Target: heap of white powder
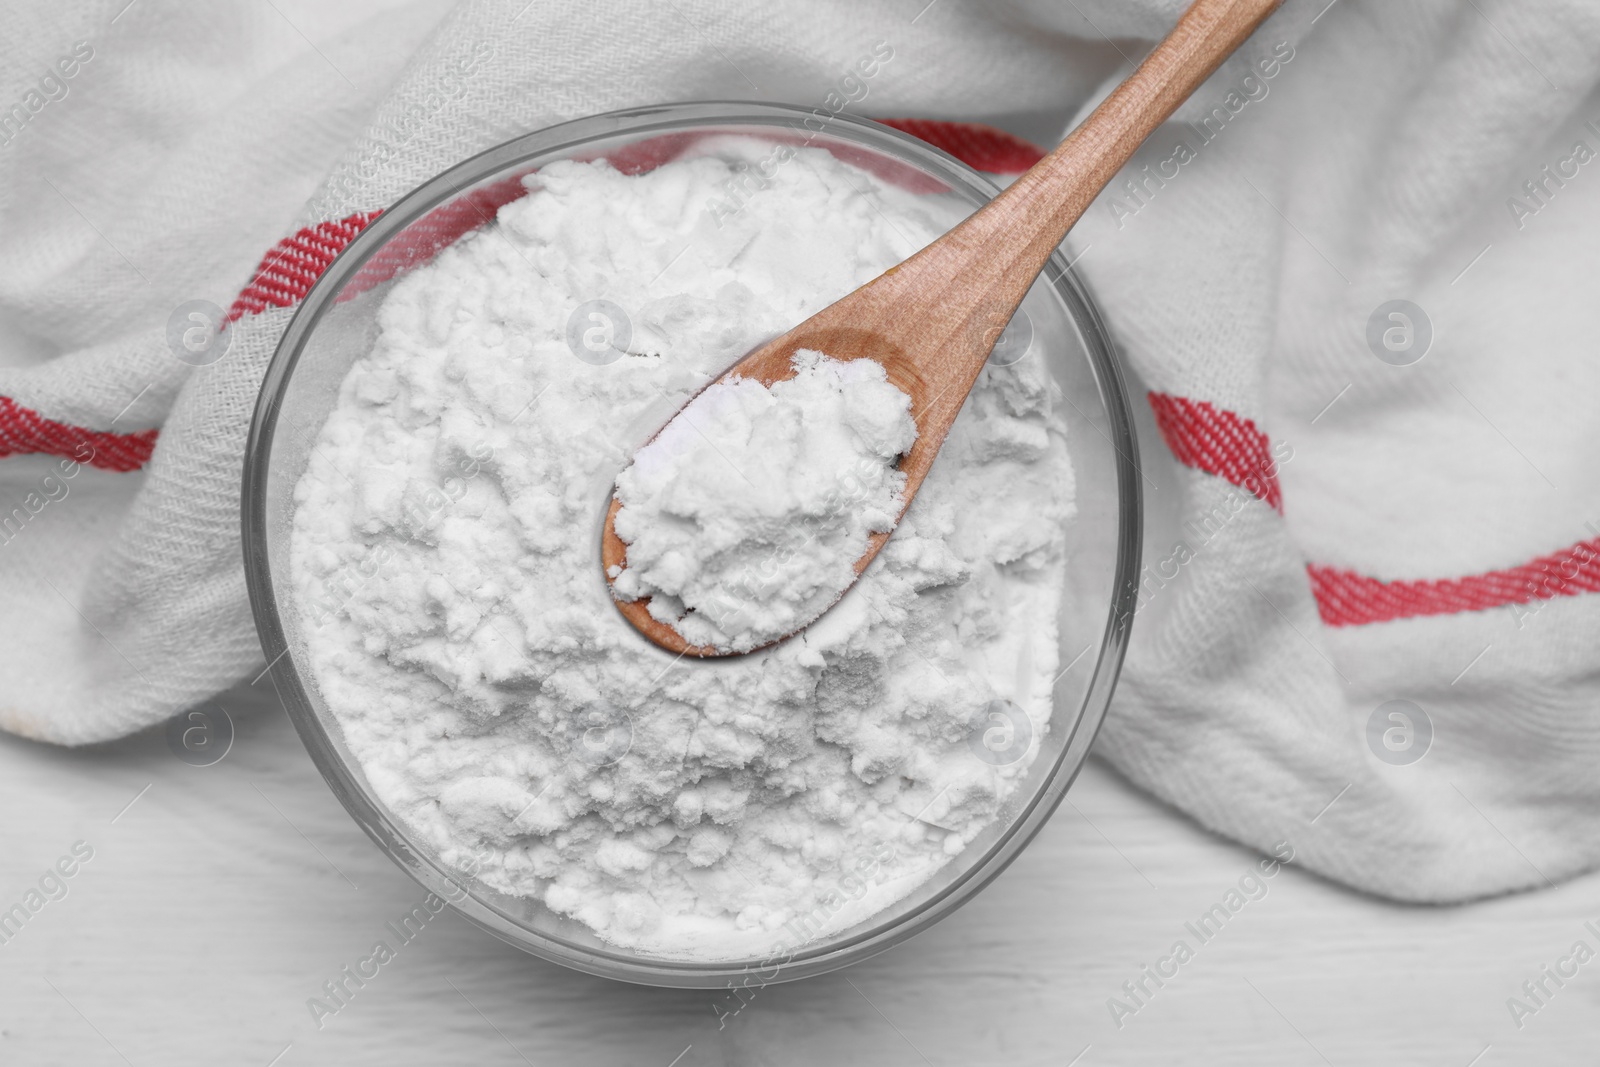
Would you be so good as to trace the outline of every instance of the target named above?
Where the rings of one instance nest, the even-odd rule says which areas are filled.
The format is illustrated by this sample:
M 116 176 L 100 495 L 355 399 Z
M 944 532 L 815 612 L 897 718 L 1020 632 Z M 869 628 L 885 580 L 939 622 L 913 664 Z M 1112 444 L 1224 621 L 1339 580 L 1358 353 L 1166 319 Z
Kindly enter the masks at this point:
M 855 579 L 854 563 L 865 553 L 870 534 L 891 531 L 902 508 L 905 477 L 893 464 L 917 439 L 908 395 L 887 380 L 883 366 L 868 359 L 839 361 L 802 349 L 792 359 L 795 377 L 766 386 L 749 378 L 715 383 L 699 395 L 646 446 L 618 479 L 616 533 L 628 545 L 627 562 L 615 577 L 615 592 L 623 599 L 650 598 L 648 611 L 694 645 L 745 652 L 796 631 L 829 608 Z
M 913 890 L 998 820 L 1048 731 L 1072 477 L 1057 389 L 1038 357 L 985 370 L 894 537 L 840 602 L 792 639 L 731 660 L 678 659 L 649 644 L 621 617 L 599 565 L 599 526 L 619 476 L 667 419 L 736 360 L 902 260 L 960 219 L 951 199 L 905 192 L 818 149 L 790 149 L 738 212 L 707 211 L 729 181 L 773 154 L 771 143 L 726 137 L 647 173 L 627 177 L 603 163 L 553 163 L 528 180 L 530 193 L 379 295 L 377 342 L 350 370 L 298 486 L 290 555 L 306 663 L 374 792 L 423 848 L 504 893 L 531 898 L 615 945 L 680 959 L 762 958 L 861 922 Z M 720 495 L 676 500 L 673 467 L 704 451 L 693 441 L 642 453 L 620 488 L 643 522 L 629 551 L 629 587 L 686 611 L 708 640 L 757 641 L 831 595 L 858 538 L 892 520 L 900 487 L 891 462 L 911 442 L 902 396 L 870 367 L 806 356 L 792 391 L 735 386 L 700 398 L 731 410 L 705 423 L 730 466 Z M 807 451 L 850 461 L 861 501 L 831 521 L 806 509 L 829 498 L 827 462 L 774 471 L 759 457 Z M 995 759 L 972 741 L 993 731 L 996 706 L 1026 716 L 1027 750 Z M 737 584 L 752 530 L 789 554 L 768 569 L 772 587 Z M 624 354 L 606 363 L 569 345 L 569 320 L 611 329 Z M 705 599 L 730 591 L 731 610 L 712 618 Z M 802 467 L 823 483 L 796 485 Z

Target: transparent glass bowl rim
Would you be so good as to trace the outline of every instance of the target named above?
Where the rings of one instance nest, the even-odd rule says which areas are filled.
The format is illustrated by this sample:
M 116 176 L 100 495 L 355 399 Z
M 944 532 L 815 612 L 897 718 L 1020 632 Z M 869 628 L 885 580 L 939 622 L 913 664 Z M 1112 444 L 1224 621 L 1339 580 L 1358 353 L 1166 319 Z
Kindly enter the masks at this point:
M 1086 287 L 1057 250 L 1040 276 L 1056 289 L 1082 337 L 1105 410 L 1116 463 L 1118 527 L 1111 603 L 1092 678 L 1072 732 L 1038 791 L 1027 801 L 982 861 L 957 874 L 944 888 L 904 914 L 773 965 L 773 975 L 747 961 L 700 963 L 594 950 L 539 931 L 468 892 L 432 858 L 413 848 L 409 834 L 367 790 L 318 716 L 291 658 L 272 583 L 268 554 L 267 485 L 277 418 L 299 357 L 323 315 L 363 263 L 397 233 L 479 183 L 531 159 L 579 151 L 592 142 L 625 136 L 635 140 L 702 127 L 766 127 L 803 133 L 825 120 L 825 133 L 909 164 L 985 201 L 1000 190 L 987 176 L 921 140 L 874 121 L 784 105 L 732 100 L 657 105 L 609 112 L 554 125 L 500 144 L 443 171 L 385 209 L 328 266 L 301 302 L 269 362 L 256 405 L 245 452 L 242 491 L 242 534 L 245 570 L 252 611 L 273 682 L 315 765 L 341 803 L 374 842 L 413 878 L 478 926 L 522 950 L 582 972 L 643 985 L 722 989 L 731 979 L 760 970 L 763 984 L 809 977 L 860 962 L 923 931 L 973 897 L 1015 859 L 1054 812 L 1082 765 L 1111 699 L 1127 646 L 1137 596 L 1143 503 L 1137 478 L 1137 448 L 1128 396 L 1112 344 Z

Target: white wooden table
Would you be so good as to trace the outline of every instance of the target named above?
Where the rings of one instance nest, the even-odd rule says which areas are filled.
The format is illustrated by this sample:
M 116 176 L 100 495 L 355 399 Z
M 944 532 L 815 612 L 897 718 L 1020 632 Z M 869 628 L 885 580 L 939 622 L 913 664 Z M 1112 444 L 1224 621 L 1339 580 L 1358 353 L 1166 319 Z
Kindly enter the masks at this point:
M 712 993 L 634 987 L 579 975 L 521 954 L 446 911 L 318 1029 L 306 1004 L 340 968 L 361 958 L 424 893 L 372 846 L 331 797 L 266 683 L 223 696 L 239 727 L 234 747 L 218 765 L 196 769 L 177 760 L 159 730 L 86 751 L 66 751 L 0 737 L 0 909 L 11 907 L 80 839 L 95 853 L 0 951 L 0 1065 L 117 1065 L 630 1064 L 654 1067 L 736 1064 L 1381 1064 L 1474 1065 L 1594 1063 L 1600 1028 L 1600 960 L 1587 965 L 1517 1030 L 1505 1000 L 1581 937 L 1600 947 L 1582 922 L 1600 918 L 1600 878 L 1584 878 L 1554 890 L 1454 909 L 1407 908 L 1371 900 L 1287 868 L 1204 946 L 1184 930 L 1256 863 L 1253 854 L 1214 838 L 1091 764 L 1050 824 L 1011 869 L 969 905 L 914 941 L 846 972 L 764 990 L 719 1032 Z M 1182 937 L 1196 954 L 1118 1029 L 1106 1003 Z

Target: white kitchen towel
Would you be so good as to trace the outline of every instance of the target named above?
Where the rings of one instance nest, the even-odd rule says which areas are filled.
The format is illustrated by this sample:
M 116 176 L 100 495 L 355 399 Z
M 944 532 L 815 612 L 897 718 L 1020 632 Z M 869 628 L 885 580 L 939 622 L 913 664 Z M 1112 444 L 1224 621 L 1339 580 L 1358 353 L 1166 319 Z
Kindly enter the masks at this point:
M 1139 383 L 1150 534 L 1135 642 L 1099 749 L 1131 779 L 1221 832 L 1261 848 L 1288 839 L 1306 867 L 1405 900 L 1452 900 L 1555 881 L 1600 861 L 1596 627 L 1600 611 L 1600 494 L 1589 464 L 1597 303 L 1585 298 L 1600 213 L 1599 9 L 1576 0 L 1290 0 L 1101 196 L 1069 242 Z M 112 0 L 49 13 L 15 4 L 0 51 L 0 447 L 0 681 L 0 726 L 39 740 L 77 745 L 146 727 L 260 669 L 238 546 L 238 487 L 246 426 L 265 365 L 303 287 L 368 217 L 449 164 L 522 132 L 592 112 L 673 99 L 753 97 L 821 106 L 879 41 L 894 54 L 850 104 L 863 115 L 976 120 L 1081 107 L 1177 19 L 1179 0 L 812 2 L 678 0 L 326 6 Z M 236 317 L 215 339 L 216 307 Z

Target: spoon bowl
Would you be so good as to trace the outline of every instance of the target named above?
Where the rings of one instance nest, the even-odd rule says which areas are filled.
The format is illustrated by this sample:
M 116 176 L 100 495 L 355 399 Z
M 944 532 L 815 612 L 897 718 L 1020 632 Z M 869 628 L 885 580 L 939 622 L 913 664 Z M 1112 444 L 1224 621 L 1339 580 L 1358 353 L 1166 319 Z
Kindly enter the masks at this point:
M 793 353 L 802 349 L 824 352 L 839 360 L 870 358 L 884 367 L 887 380 L 911 398 L 911 414 L 919 433 L 910 450 L 903 454 L 896 468 L 906 474 L 901 516 L 933 463 L 949 424 L 935 425 L 928 415 L 930 401 L 937 398 L 937 388 L 929 382 L 924 365 L 883 335 L 854 326 L 818 326 L 819 315 L 803 324 L 811 329 L 795 329 L 760 347 L 711 384 L 735 377 L 752 379 L 767 387 L 793 377 Z M 675 628 L 650 614 L 648 596 L 632 600 L 616 600 L 617 607 L 629 622 L 656 645 L 676 654 L 704 658 L 746 654 L 775 644 L 793 633 L 740 652 L 689 643 Z M 624 505 L 613 495 L 602 528 L 601 557 L 608 582 L 614 584 L 616 570 L 626 566 L 627 546 L 615 532 L 615 520 Z M 869 535 L 865 553 L 854 562 L 854 573 L 859 578 L 894 532 L 890 530 Z

